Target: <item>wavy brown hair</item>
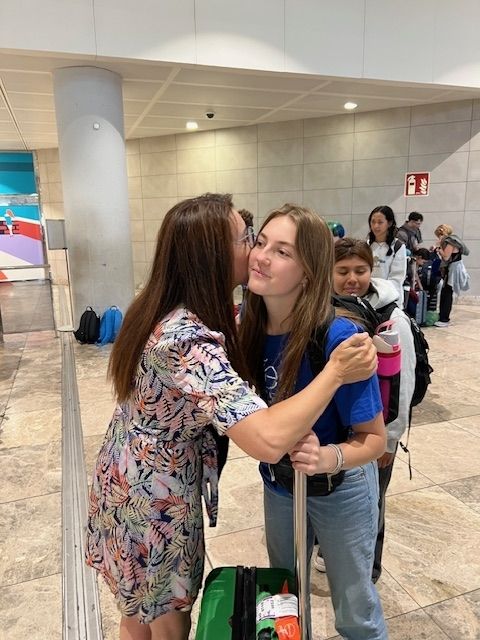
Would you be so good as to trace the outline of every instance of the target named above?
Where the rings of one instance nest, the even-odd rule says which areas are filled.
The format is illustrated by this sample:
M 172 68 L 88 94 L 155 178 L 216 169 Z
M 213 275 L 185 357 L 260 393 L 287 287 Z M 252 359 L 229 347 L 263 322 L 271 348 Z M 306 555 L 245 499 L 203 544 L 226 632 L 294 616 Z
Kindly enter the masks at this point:
M 325 221 L 312 210 L 292 204 L 285 204 L 284 206 L 271 212 L 260 229 L 260 233 L 269 222 L 281 216 L 287 216 L 294 222 L 296 229 L 295 247 L 298 259 L 306 277 L 306 284 L 298 297 L 291 314 L 291 327 L 281 362 L 279 381 L 275 398 L 276 402 L 292 395 L 300 366 L 310 340 L 316 328 L 325 324 L 334 316 L 331 303 L 333 262 L 333 237 Z M 240 326 L 240 339 L 253 382 L 260 386 L 263 375 L 263 347 L 266 333 L 267 319 L 267 310 L 262 297 L 247 291 L 245 305 L 245 315 Z
M 233 235 L 231 219 L 233 205 L 230 194 L 206 194 L 199 197 L 185 200 L 177 204 L 168 211 L 158 232 L 156 248 L 150 275 L 145 287 L 128 308 L 119 334 L 115 341 L 110 359 L 108 372 L 113 384 L 118 401 L 122 402 L 129 398 L 133 390 L 136 370 L 146 343 L 156 324 L 167 314 L 177 307 L 183 306 L 198 316 L 209 329 L 223 333 L 225 337 L 227 354 L 234 368 L 242 375 L 246 370 L 238 341 L 235 324 L 232 292 L 233 286 Z
M 453 227 L 447 224 L 439 224 L 434 231 L 435 236 L 438 238 L 445 237 L 453 234 Z

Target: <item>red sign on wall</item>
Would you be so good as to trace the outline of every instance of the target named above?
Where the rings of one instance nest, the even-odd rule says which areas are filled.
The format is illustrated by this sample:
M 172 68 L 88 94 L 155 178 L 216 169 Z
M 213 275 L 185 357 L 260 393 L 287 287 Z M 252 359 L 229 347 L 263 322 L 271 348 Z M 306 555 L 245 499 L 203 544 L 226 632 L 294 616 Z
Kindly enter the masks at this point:
M 430 172 L 416 172 L 414 173 L 406 173 L 405 184 L 405 196 L 428 196 L 429 194 Z

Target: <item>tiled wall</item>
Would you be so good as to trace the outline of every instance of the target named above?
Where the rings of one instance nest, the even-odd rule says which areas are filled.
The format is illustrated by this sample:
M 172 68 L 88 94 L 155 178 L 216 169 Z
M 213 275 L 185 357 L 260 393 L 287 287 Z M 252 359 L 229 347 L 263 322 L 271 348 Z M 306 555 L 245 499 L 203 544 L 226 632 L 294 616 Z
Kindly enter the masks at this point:
M 450 223 L 469 245 L 472 253 L 465 260 L 473 281 L 471 294 L 480 296 L 480 100 L 415 106 L 372 112 L 258 125 L 240 128 L 134 140 L 127 142 L 127 156 L 135 279 L 137 285 L 143 281 L 153 252 L 156 234 L 163 216 L 170 206 L 180 199 L 207 191 L 233 192 L 236 207 L 251 209 L 259 222 L 269 210 L 288 201 L 309 205 L 326 218 L 341 221 L 349 234 L 364 238 L 367 231 L 367 217 L 372 208 L 381 204 L 390 204 L 396 213 L 398 223 L 402 224 L 408 211 L 417 210 L 424 214 L 423 236 L 427 247 L 433 240 L 433 229 L 441 222 Z M 61 215 L 61 186 L 59 182 L 58 159 L 52 150 L 38 152 L 44 217 Z M 431 171 L 430 196 L 404 198 L 405 171 Z

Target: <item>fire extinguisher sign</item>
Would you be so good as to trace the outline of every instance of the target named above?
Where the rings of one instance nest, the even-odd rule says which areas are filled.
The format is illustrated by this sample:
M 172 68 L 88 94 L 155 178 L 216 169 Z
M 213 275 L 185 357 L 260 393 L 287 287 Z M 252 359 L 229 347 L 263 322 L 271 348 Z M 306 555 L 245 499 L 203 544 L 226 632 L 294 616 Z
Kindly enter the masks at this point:
M 429 196 L 430 172 L 417 172 L 415 173 L 406 173 L 405 178 L 405 196 Z

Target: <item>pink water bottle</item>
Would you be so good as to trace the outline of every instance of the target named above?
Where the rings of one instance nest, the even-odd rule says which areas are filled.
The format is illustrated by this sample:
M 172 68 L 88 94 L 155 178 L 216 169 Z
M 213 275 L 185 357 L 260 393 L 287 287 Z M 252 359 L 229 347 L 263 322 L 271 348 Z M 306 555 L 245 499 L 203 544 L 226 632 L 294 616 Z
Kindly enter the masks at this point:
M 401 367 L 401 349 L 398 332 L 392 329 L 393 322 L 380 324 L 373 339 L 377 349 L 378 361 L 378 369 L 377 371 L 383 408 L 383 413 L 385 424 L 389 423 L 398 418 L 400 377 Z

